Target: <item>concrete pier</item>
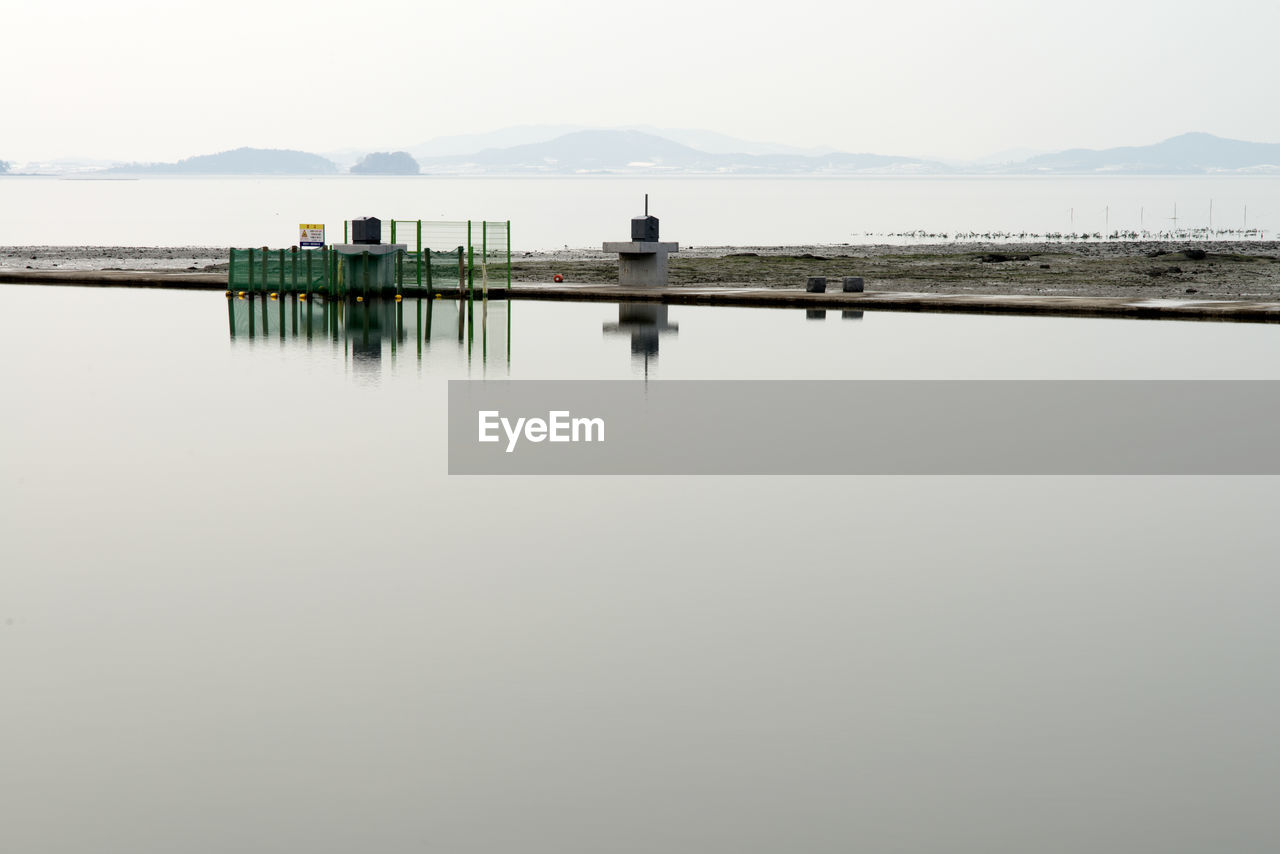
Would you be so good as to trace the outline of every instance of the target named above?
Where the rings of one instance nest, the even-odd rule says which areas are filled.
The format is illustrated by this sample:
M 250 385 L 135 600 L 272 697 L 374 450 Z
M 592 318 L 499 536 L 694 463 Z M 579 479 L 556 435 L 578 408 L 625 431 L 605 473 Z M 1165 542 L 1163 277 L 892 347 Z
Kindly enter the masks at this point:
M 832 309 L 842 311 L 842 317 L 853 319 L 865 311 L 880 311 L 1063 316 L 1144 319 L 1280 323 L 1280 302 L 1256 300 L 1209 300 L 1118 297 L 1038 296 L 979 294 L 947 294 L 880 291 L 862 292 L 808 293 L 800 289 L 753 287 L 634 287 L 522 283 L 509 289 L 490 287 L 489 298 L 607 302 L 646 302 L 673 305 L 712 305 L 766 308 Z M 210 290 L 223 291 L 228 285 L 226 273 L 135 271 L 39 271 L 0 269 L 0 283 L 17 284 Z M 431 293 L 425 288 L 403 287 L 406 297 L 434 296 L 444 299 L 466 295 L 456 287 L 436 287 Z
M 617 253 L 619 257 L 619 285 L 623 287 L 663 287 L 667 286 L 668 254 L 679 251 L 678 242 L 659 242 L 659 219 L 648 212 L 648 195 L 645 194 L 645 215 L 631 219 L 631 240 L 623 242 L 604 242 L 602 251 Z
M 626 241 L 628 242 L 603 242 L 603 251 L 619 253 L 619 285 L 638 287 L 663 287 L 667 285 L 668 267 L 668 254 L 679 251 L 677 242 Z

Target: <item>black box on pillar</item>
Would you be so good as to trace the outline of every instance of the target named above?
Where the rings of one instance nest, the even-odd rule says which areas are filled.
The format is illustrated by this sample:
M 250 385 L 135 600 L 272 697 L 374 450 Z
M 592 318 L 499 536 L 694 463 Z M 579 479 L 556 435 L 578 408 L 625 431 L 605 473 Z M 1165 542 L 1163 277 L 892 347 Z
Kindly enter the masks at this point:
M 353 244 L 381 244 L 381 222 L 378 218 L 370 217 L 363 217 L 352 220 L 351 225 L 351 238 Z
M 639 242 L 657 242 L 659 238 L 659 221 L 657 217 L 647 215 L 631 219 L 631 240 Z

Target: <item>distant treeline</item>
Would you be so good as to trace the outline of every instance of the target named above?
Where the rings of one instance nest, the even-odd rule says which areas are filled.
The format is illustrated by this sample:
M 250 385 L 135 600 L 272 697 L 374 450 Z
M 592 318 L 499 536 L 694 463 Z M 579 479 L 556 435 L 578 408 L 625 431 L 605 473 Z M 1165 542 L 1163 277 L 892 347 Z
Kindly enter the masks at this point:
M 341 170 L 335 163 L 319 155 L 296 150 L 262 149 L 244 147 L 235 150 L 183 159 L 175 163 L 133 163 L 111 168 L 105 171 L 116 173 L 143 174 L 311 174 L 317 175 L 336 174 Z
M 115 173 L 153 175 L 161 174 L 216 175 L 260 174 L 295 175 L 333 175 L 343 171 L 336 163 L 320 155 L 296 150 L 242 148 L 215 154 L 194 156 L 172 163 L 133 163 L 112 167 L 105 171 Z M 358 174 L 419 174 L 418 162 L 405 151 L 371 153 L 349 171 Z

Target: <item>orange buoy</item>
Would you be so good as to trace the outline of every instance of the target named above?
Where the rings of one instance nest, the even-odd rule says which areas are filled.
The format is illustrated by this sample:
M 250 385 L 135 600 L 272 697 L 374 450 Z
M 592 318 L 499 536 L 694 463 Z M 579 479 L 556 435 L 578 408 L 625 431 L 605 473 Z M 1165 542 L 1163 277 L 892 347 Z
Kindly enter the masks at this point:
M 556 283 L 562 283 L 564 280 L 562 275 L 557 273 L 553 277 L 553 281 Z

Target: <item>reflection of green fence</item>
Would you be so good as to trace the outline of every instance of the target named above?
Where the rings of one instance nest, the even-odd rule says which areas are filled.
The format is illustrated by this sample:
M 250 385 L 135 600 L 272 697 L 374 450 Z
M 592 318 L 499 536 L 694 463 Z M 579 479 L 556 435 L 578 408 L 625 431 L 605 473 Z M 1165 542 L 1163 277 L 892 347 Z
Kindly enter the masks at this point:
M 372 298 L 357 303 L 338 297 L 253 293 L 227 299 L 229 331 L 231 340 L 288 339 L 311 342 L 327 340 L 365 365 L 415 349 L 419 359 L 446 356 L 457 348 L 465 353 L 468 366 L 478 364 L 483 368 L 510 364 L 511 324 L 510 302 L 503 300 L 446 300 L 411 296 L 395 300 Z

